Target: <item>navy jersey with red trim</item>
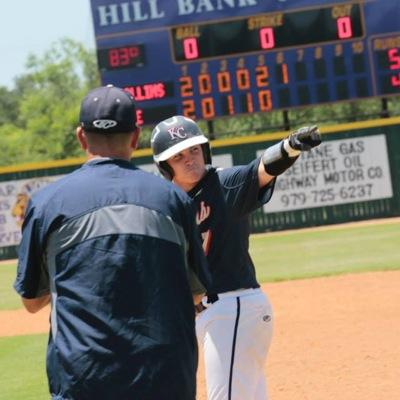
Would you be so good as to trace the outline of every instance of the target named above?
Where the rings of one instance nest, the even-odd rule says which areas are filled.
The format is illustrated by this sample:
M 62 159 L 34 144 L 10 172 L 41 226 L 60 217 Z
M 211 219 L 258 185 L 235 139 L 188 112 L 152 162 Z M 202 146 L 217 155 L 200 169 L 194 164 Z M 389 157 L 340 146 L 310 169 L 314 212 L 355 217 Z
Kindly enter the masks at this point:
M 212 293 L 221 293 L 242 288 L 254 288 L 259 287 L 256 277 L 254 265 L 249 254 L 249 236 L 250 232 L 249 219 L 249 214 L 269 201 L 273 193 L 275 180 L 265 187 L 260 189 L 258 178 L 258 167 L 261 159 L 257 159 L 246 165 L 223 169 L 217 169 L 208 166 L 208 171 L 201 181 L 188 193 L 193 199 L 196 205 L 197 211 L 196 219 L 202 236 L 204 250 L 207 256 L 210 271 L 212 275 Z
M 18 272 L 14 287 L 23 298 L 35 298 L 50 293 L 52 301 L 51 314 L 51 328 L 47 357 L 47 367 L 50 390 L 54 399 L 61 400 L 168 399 L 191 400 L 195 399 L 195 384 L 197 361 L 197 349 L 194 326 L 194 310 L 191 289 L 195 294 L 200 280 L 206 288 L 208 283 L 207 265 L 195 225 L 193 203 L 186 193 L 165 180 L 140 170 L 126 160 L 99 159 L 88 162 L 76 171 L 39 191 L 32 197 L 23 226 L 23 236 L 19 251 Z M 196 284 L 190 288 L 188 282 L 188 273 Z

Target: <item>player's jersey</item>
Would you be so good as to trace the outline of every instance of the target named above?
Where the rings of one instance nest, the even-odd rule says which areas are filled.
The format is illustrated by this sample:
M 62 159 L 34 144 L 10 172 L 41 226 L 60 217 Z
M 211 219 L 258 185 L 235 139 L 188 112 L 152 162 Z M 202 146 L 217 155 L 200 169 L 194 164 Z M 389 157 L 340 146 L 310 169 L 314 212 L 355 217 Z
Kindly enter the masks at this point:
M 188 267 L 207 286 L 206 262 L 196 230 L 192 201 L 185 193 L 170 183 L 134 167 L 131 163 L 122 160 L 98 159 L 87 163 L 79 169 L 40 191 L 34 196 L 29 206 L 23 228 L 24 233 L 20 248 L 20 259 L 15 287 L 19 294 L 26 298 L 35 298 L 50 292 L 52 300 L 51 329 L 47 358 L 49 383 L 53 398 L 58 400 L 173 399 L 191 400 L 195 398 L 195 379 L 197 363 L 197 348 L 194 327 L 194 310 L 191 290 L 188 284 Z M 188 252 L 190 265 L 185 261 Z
M 256 277 L 254 265 L 249 254 L 249 214 L 269 201 L 273 192 L 275 180 L 260 190 L 258 180 L 258 168 L 260 160 L 256 159 L 248 165 L 229 168 L 220 170 L 210 167 L 203 178 L 188 194 L 193 198 L 197 208 L 197 223 L 200 229 L 203 241 L 203 247 L 207 257 L 209 266 L 212 276 L 212 293 L 221 293 L 234 290 L 259 287 Z

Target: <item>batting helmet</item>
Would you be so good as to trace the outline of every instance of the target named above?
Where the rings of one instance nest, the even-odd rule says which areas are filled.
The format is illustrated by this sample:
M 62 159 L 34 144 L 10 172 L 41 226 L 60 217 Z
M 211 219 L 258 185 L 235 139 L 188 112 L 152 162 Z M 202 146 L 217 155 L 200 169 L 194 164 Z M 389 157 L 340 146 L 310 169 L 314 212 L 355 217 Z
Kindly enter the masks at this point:
M 205 164 L 211 164 L 211 154 L 208 140 L 199 127 L 194 121 L 186 117 L 178 115 L 160 122 L 152 131 L 151 140 L 151 145 L 153 152 L 153 158 L 159 170 L 164 177 L 170 180 L 173 178 L 173 171 L 166 161 L 176 154 L 190 147 L 201 144 L 202 148 Z

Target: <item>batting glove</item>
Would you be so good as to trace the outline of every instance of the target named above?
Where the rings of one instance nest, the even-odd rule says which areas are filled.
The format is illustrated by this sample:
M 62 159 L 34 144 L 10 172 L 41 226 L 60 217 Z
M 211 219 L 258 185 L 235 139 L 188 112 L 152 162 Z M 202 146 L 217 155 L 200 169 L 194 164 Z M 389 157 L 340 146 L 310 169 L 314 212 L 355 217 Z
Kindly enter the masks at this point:
M 288 139 L 288 143 L 293 150 L 304 151 L 308 151 L 317 146 L 321 144 L 321 138 L 320 133 L 318 127 L 316 125 L 308 127 L 303 127 L 295 131 L 289 135 Z
M 303 127 L 295 131 L 282 141 L 266 149 L 261 158 L 265 171 L 272 176 L 278 176 L 293 165 L 296 160 L 300 155 L 301 151 L 308 151 L 317 146 L 321 143 L 321 137 L 317 126 L 313 126 L 309 127 Z

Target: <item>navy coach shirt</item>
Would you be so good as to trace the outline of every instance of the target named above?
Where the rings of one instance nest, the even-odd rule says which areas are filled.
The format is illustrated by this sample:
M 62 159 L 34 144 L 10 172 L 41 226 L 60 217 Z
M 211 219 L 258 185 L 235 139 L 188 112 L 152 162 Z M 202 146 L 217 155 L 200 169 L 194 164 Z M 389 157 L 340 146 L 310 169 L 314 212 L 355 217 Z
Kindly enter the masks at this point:
M 25 298 L 34 298 L 51 293 L 51 328 L 47 356 L 47 371 L 52 398 L 59 400 L 131 400 L 194 399 L 196 388 L 197 349 L 194 326 L 194 311 L 192 293 L 201 292 L 202 286 L 189 288 L 188 278 L 207 287 L 208 279 L 204 256 L 196 230 L 192 202 L 186 194 L 172 184 L 137 168 L 127 161 L 103 158 L 89 161 L 79 169 L 36 193 L 29 204 L 24 222 L 15 290 Z

